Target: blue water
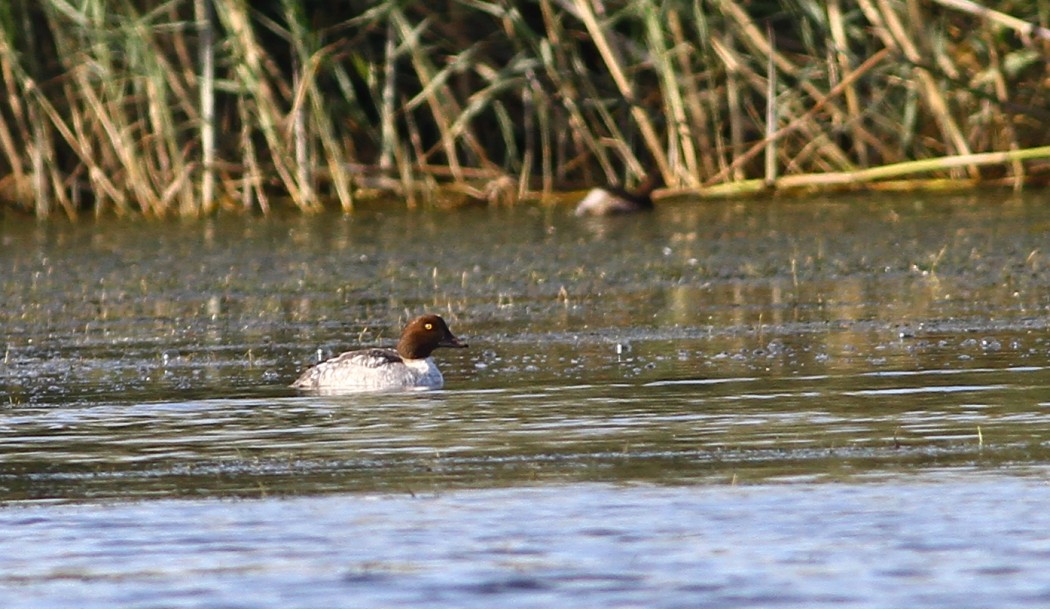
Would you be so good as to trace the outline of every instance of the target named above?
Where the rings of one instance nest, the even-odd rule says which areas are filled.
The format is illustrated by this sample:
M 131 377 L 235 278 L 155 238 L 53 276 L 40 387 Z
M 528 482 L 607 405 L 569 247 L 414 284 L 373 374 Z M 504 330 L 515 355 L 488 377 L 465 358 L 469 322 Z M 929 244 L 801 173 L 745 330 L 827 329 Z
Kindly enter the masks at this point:
M 643 484 L 552 484 L 419 495 L 359 494 L 243 500 L 170 500 L 71 505 L 26 505 L 0 510 L 0 598 L 5 608 L 218 607 L 664 607 L 733 606 L 848 607 L 993 607 L 1050 605 L 1050 471 L 990 473 L 959 471 L 860 484 L 806 484 L 666 487 Z

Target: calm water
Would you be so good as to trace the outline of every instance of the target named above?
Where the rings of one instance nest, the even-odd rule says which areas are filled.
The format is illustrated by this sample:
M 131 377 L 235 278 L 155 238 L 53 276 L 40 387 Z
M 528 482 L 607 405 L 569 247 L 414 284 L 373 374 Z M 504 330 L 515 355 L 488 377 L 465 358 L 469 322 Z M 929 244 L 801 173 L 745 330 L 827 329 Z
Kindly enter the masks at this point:
M 965 197 L 668 204 L 652 215 L 581 222 L 566 208 L 476 209 L 405 213 L 365 208 L 352 217 L 220 219 L 201 222 L 40 224 L 8 216 L 0 221 L 0 399 L 0 603 L 3 607 L 652 606 L 844 605 L 857 607 L 1050 605 L 1050 332 L 1050 210 L 1047 193 Z M 428 393 L 320 397 L 299 395 L 286 387 L 303 367 L 348 347 L 392 343 L 404 319 L 424 311 L 440 312 L 471 349 L 437 352 L 447 389 Z

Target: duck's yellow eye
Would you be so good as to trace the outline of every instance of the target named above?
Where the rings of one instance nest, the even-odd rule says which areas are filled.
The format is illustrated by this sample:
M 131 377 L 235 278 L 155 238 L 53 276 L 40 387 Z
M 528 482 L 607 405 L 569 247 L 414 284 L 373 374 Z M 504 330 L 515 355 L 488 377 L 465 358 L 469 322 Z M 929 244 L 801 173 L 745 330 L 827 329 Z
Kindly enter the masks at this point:
M 429 331 L 433 329 L 433 324 L 431 323 L 425 323 L 424 328 Z

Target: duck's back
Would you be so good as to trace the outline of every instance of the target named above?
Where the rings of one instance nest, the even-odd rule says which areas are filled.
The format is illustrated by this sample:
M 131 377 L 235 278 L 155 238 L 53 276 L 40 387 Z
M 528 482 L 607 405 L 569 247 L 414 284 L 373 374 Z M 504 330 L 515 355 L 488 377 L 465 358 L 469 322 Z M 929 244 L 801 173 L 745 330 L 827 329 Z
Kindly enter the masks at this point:
M 310 390 L 361 391 L 414 388 L 439 388 L 443 386 L 443 377 L 431 358 L 417 359 L 405 359 L 392 349 L 371 348 L 363 350 L 347 352 L 320 363 L 304 372 L 292 385 L 296 388 Z

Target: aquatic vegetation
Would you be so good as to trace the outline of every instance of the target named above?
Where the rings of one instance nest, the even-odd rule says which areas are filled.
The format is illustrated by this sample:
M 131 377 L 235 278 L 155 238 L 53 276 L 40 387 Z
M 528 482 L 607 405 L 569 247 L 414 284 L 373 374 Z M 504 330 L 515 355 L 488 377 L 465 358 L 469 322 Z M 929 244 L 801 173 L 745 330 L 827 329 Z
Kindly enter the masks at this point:
M 394 2 L 305 3 L 300 0 L 147 0 L 140 2 L 13 0 L 0 9 L 0 200 L 45 216 L 55 212 L 194 216 L 220 208 L 267 212 L 279 204 L 313 212 L 333 203 L 349 211 L 357 199 L 378 193 L 395 195 L 410 204 L 502 203 L 596 183 L 625 185 L 654 169 L 672 191 L 721 196 L 760 191 L 898 186 L 947 188 L 993 182 L 1019 186 L 1047 180 L 1050 94 L 1044 66 L 1050 39 L 1047 2 L 1004 2 L 994 11 L 964 0 L 823 2 L 809 0 L 672 2 L 589 0 L 479 1 L 441 5 Z

